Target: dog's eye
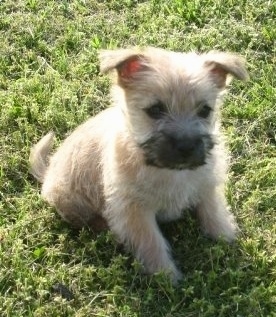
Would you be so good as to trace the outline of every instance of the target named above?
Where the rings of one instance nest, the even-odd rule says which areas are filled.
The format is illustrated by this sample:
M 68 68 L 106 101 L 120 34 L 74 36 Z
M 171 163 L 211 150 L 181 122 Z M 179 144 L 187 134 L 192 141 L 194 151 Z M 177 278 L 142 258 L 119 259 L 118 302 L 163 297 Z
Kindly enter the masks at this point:
M 150 118 L 155 119 L 159 119 L 164 115 L 166 111 L 166 107 L 163 103 L 159 101 L 160 102 L 158 102 L 150 107 L 146 109 L 145 110 L 145 111 Z
M 198 112 L 198 116 L 203 118 L 207 118 L 210 114 L 210 113 L 212 110 L 212 108 L 206 104 L 204 104 Z

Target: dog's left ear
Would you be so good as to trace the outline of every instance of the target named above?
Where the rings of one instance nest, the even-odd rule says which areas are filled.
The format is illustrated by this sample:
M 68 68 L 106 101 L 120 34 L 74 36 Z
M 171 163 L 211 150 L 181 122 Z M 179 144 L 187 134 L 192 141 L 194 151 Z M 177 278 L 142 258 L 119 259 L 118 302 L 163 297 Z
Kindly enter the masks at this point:
M 227 79 L 228 75 L 232 75 L 238 79 L 245 81 L 249 79 L 249 76 L 245 67 L 245 60 L 239 56 L 234 54 L 229 53 L 217 52 L 211 52 L 205 55 L 205 61 L 204 65 L 209 68 L 211 74 L 218 88 L 224 88 L 228 82 L 227 83 Z
M 120 84 L 126 84 L 132 82 L 138 73 L 145 69 L 145 58 L 139 49 L 121 49 L 119 50 L 102 50 L 99 55 L 100 61 L 100 69 L 102 73 L 106 73 L 116 68 L 118 75 Z

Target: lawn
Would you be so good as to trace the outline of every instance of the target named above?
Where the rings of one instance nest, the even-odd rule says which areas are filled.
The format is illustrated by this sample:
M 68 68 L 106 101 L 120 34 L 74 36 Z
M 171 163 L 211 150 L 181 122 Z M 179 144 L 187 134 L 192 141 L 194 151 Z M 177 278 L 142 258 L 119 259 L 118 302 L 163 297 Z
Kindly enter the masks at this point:
M 276 315 L 276 112 L 275 48 L 276 34 L 276 2 L 267 0 L 193 0 L 159 0 L 145 1 L 123 0 L 98 1 L 90 0 L 16 0 L 2 0 L 0 4 L 0 252 L 0 316 L 46 316 L 199 317 L 271 317 Z M 81 122 L 108 106 L 110 80 L 99 73 L 98 50 L 104 48 L 128 47 L 133 45 L 144 46 L 150 45 L 178 51 L 208 51 L 212 49 L 237 52 L 246 58 L 251 80 L 247 83 L 233 82 L 222 109 L 223 128 L 232 157 L 227 190 L 227 197 L 241 229 L 240 237 L 233 245 L 211 241 L 202 235 L 193 219 L 188 216 L 179 222 L 161 228 L 172 245 L 174 257 L 185 276 L 175 288 L 161 273 L 150 277 L 141 275 L 138 263 L 118 245 L 109 231 L 96 235 L 88 230 L 76 232 L 60 219 L 56 212 L 40 198 L 40 186 L 29 173 L 28 158 L 31 146 L 52 129 L 57 135 L 56 145 Z

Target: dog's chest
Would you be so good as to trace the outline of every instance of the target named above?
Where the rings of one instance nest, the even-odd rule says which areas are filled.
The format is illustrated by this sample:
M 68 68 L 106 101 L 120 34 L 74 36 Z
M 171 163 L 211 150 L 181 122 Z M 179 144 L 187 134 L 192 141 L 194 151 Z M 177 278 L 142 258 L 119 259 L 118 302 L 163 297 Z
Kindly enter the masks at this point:
M 141 195 L 140 198 L 144 200 L 145 204 L 155 211 L 163 214 L 164 218 L 172 219 L 178 217 L 184 208 L 188 208 L 196 203 L 198 199 L 198 192 L 200 184 L 197 174 L 192 171 L 181 171 L 159 170 L 154 170 L 152 171 L 148 171 L 138 179 L 138 188 Z

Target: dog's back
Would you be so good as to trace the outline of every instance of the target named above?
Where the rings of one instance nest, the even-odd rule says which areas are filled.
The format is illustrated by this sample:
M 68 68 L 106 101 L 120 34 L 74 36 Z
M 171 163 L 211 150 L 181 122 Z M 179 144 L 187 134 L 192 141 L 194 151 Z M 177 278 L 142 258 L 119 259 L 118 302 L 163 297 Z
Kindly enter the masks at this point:
M 45 136 L 32 148 L 30 158 L 30 171 L 42 184 L 42 194 L 43 198 L 56 208 L 64 219 L 72 224 L 76 227 L 80 227 L 91 222 L 91 219 L 103 209 L 104 201 L 102 187 L 102 148 L 106 146 L 105 138 L 102 137 L 109 129 L 112 124 L 110 117 L 115 120 L 117 110 L 112 107 L 102 112 L 97 116 L 90 119 L 80 126 L 69 136 L 65 140 L 49 160 L 48 158 L 52 147 L 54 134 L 51 132 Z

